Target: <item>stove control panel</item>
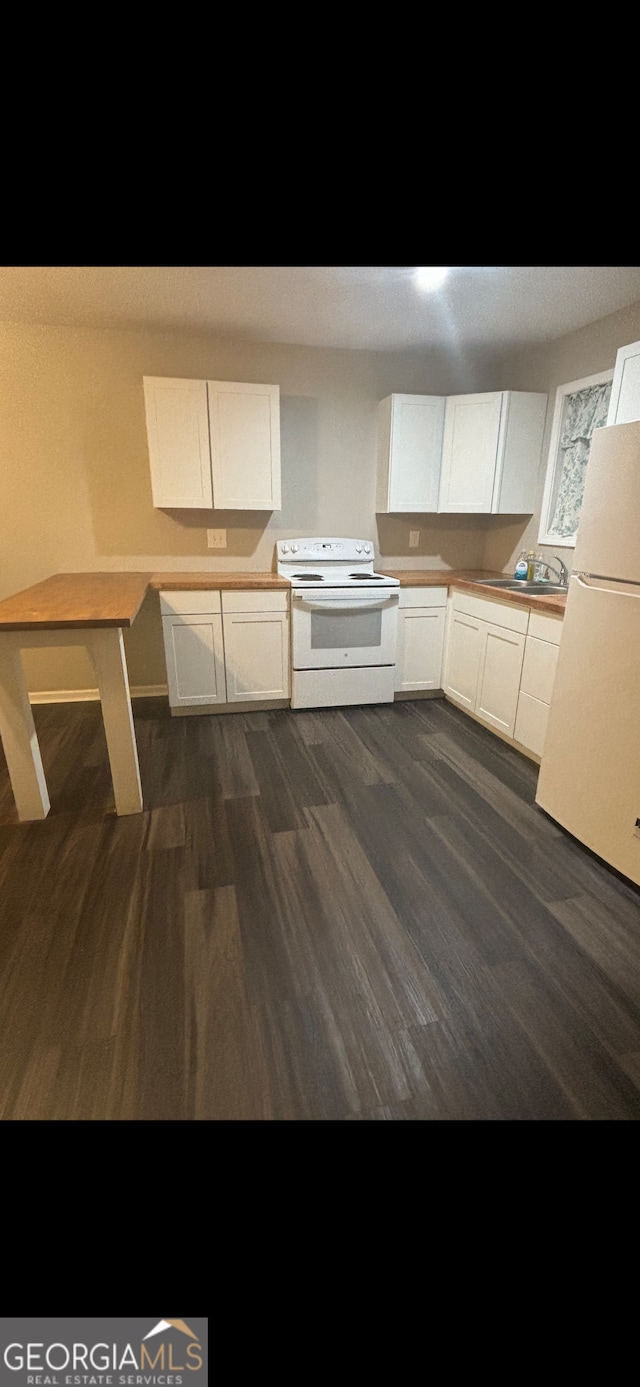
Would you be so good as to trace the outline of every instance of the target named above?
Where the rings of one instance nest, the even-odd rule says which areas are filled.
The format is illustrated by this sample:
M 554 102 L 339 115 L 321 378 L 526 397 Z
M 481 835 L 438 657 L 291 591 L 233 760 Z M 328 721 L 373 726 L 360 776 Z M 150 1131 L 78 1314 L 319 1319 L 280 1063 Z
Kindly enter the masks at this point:
M 367 540 L 345 539 L 325 539 L 302 538 L 277 542 L 277 550 L 278 560 L 286 561 L 290 555 L 297 556 L 297 562 L 322 560 L 346 562 L 373 556 L 373 544 Z

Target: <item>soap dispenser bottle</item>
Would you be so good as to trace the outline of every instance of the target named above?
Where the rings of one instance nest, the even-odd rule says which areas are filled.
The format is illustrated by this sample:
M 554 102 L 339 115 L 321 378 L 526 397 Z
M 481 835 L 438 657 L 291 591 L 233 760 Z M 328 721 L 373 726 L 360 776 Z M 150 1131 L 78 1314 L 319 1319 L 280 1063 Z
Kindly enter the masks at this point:
M 526 576 L 528 581 L 532 581 L 535 579 L 536 567 L 536 556 L 534 550 L 530 550 L 526 556 L 527 568 Z
M 519 580 L 525 580 L 527 577 L 527 553 L 523 550 L 520 554 L 517 561 L 514 572 L 514 577 Z

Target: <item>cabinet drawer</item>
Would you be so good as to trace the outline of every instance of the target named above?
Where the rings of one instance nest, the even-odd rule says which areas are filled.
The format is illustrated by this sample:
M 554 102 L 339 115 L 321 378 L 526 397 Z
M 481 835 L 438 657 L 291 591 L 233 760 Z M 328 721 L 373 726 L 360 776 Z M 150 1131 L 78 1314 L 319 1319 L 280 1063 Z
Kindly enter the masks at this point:
M 521 681 L 521 691 L 550 705 L 554 683 L 559 647 L 546 640 L 540 640 L 527 634 Z
M 160 592 L 160 608 L 163 616 L 180 615 L 219 614 L 221 610 L 220 591 L 213 589 L 205 590 L 166 590 Z
M 531 610 L 529 620 L 528 635 L 532 636 L 559 646 L 562 633 L 563 617 L 544 614 Z
M 425 586 L 421 587 L 409 587 L 400 589 L 399 608 L 415 607 L 419 608 L 432 607 L 442 607 L 447 605 L 447 586 Z
M 277 590 L 269 591 L 257 590 L 227 590 L 222 592 L 222 609 L 224 613 L 259 612 L 284 612 L 288 610 L 289 600 L 289 590 Z
M 453 591 L 453 609 L 475 618 L 516 631 L 523 633 L 527 631 L 529 619 L 529 612 L 527 608 L 477 596 L 466 591 Z

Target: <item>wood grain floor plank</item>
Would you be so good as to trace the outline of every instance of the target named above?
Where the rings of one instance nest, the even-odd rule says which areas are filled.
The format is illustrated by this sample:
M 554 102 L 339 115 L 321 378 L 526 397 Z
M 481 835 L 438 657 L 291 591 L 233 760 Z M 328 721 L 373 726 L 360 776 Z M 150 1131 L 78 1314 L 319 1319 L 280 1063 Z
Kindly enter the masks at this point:
M 247 998 L 242 942 L 233 885 L 210 891 L 188 892 L 185 899 L 185 963 L 184 984 L 186 1117 L 197 1120 L 264 1120 L 274 1117 L 269 1072 L 257 1017 Z
M 569 1100 L 578 1118 L 601 1120 L 638 1120 L 640 1116 L 640 1092 L 616 1062 L 595 1041 L 587 1023 L 571 1008 L 561 1004 L 542 986 L 537 985 L 529 967 L 512 962 L 496 967 L 495 973 L 504 986 L 506 1003 L 530 1038 L 540 1055 Z
M 533 798 L 528 803 L 502 782 L 473 756 L 447 734 L 425 737 L 424 748 L 428 755 L 432 776 L 459 791 L 464 785 L 467 797 L 475 796 L 475 809 L 479 817 L 484 812 L 483 805 L 494 810 L 500 821 L 510 824 L 530 841 L 543 844 L 560 835 L 561 830 L 533 804 Z
M 277 754 L 272 735 L 267 732 L 247 732 L 245 737 L 259 787 L 261 804 L 271 832 L 285 831 L 299 827 L 301 823 L 301 816 L 294 797 L 294 787 L 290 786 L 284 766 Z
M 245 963 L 247 994 L 251 1005 L 270 1004 L 275 1005 L 297 994 L 297 974 L 292 974 L 287 942 L 283 934 L 278 902 L 279 887 L 276 878 L 276 860 L 273 849 L 273 841 L 278 835 L 272 835 L 258 798 L 247 796 L 226 803 L 225 808 L 233 861 L 233 872 Z
M 427 1024 L 442 1015 L 442 1008 L 433 979 L 394 910 L 381 882 L 339 806 L 319 806 L 308 810 L 306 814 L 317 830 L 304 839 L 303 850 L 314 870 L 319 900 L 329 900 L 333 943 L 342 948 L 337 970 L 344 976 L 350 971 L 357 989 L 367 994 L 367 1006 L 380 1022 L 395 1030 L 410 1022 L 416 1024 Z

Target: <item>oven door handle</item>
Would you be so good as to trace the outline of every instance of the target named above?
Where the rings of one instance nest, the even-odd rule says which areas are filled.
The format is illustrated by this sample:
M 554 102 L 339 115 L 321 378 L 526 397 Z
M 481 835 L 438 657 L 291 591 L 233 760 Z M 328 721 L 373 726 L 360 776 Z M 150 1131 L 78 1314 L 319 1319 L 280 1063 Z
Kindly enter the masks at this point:
M 309 611 L 330 612 L 350 614 L 356 612 L 381 610 L 397 603 L 399 599 L 396 592 L 387 597 L 380 599 L 376 598 L 369 601 L 365 599 L 343 599 L 311 600 L 299 595 L 294 595 L 293 600 Z

